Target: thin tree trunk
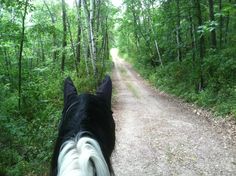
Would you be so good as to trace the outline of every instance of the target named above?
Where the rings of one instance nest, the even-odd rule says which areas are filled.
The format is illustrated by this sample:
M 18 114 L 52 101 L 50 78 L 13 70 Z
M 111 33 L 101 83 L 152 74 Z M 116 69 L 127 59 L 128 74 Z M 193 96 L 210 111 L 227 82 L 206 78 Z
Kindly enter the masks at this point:
M 27 12 L 28 2 L 28 0 L 26 0 L 25 3 L 25 4 L 22 20 L 22 25 L 21 38 L 20 42 L 19 59 L 19 64 L 18 62 L 19 67 L 18 88 L 18 108 L 20 112 L 21 109 L 21 104 L 22 92 L 22 88 L 21 90 L 22 86 L 22 57 L 24 45 L 25 31 L 25 20 Z
M 151 18 L 150 9 L 149 11 L 150 7 L 147 7 L 148 11 L 148 19 L 149 25 L 151 29 L 152 35 L 153 33 L 155 48 L 158 55 L 159 61 L 159 62 L 161 66 L 162 68 L 163 66 L 163 64 L 159 48 L 158 43 L 156 39 L 156 35 L 154 29 L 152 21 L 150 18 Z M 152 7 L 153 9 L 153 5 L 152 3 Z
M 179 35 L 180 37 L 179 31 L 177 26 L 176 29 L 176 37 L 177 51 L 177 55 L 178 61 L 180 61 L 181 63 L 182 59 L 181 52 L 180 43 L 180 39 Z
M 10 75 L 10 71 L 11 67 L 10 69 L 11 65 L 9 59 L 8 61 L 8 57 L 7 50 L 4 48 L 2 48 L 2 53 L 5 61 L 5 65 L 2 64 L 2 68 L 5 68 L 6 70 L 6 74 L 9 80 L 12 80 L 11 73 Z
M 90 51 L 88 48 L 88 42 L 83 31 L 86 31 L 83 27 L 81 22 L 81 39 L 82 43 L 81 43 L 83 48 L 83 52 L 85 63 L 87 76 L 88 78 L 90 74 L 89 70 L 88 59 L 88 55 L 87 57 L 88 50 Z
M 89 28 L 91 41 L 91 45 L 93 57 L 93 63 L 94 75 L 96 79 L 97 77 L 97 65 L 96 67 L 97 59 L 97 52 L 95 40 L 94 20 L 95 8 L 96 7 L 95 4 L 95 0 L 90 0 L 90 13 L 89 18 L 90 16 L 89 21 Z
M 100 21 L 100 17 L 101 5 L 101 1 L 99 0 L 97 0 L 96 8 L 98 8 L 96 16 L 96 24 L 97 22 L 96 30 L 95 30 L 97 33 L 98 35 L 100 24 L 101 24 Z
M 100 78 L 102 78 L 103 73 L 105 69 L 105 60 L 108 60 L 109 58 L 109 53 L 108 38 L 108 31 L 107 18 L 109 17 L 105 17 L 105 23 L 102 24 L 103 37 L 102 42 L 102 46 L 100 50 L 100 54 L 102 62 L 102 67 L 100 75 Z
M 87 76 L 89 77 L 90 75 L 88 61 L 87 51 L 89 50 L 87 46 L 89 45 L 86 45 L 84 39 L 83 42 L 84 40 L 83 45 L 84 50 L 83 54 L 84 52 L 84 57 L 86 69 Z
M 221 13 L 222 13 L 222 0 L 219 0 L 219 11 L 220 15 L 219 30 L 219 34 L 220 32 L 219 37 L 219 47 L 221 50 L 222 46 L 222 36 L 223 22 L 223 17 Z
M 178 53 L 178 61 L 182 62 L 180 61 L 182 61 L 182 57 L 181 44 L 182 43 L 181 36 L 180 21 L 180 13 L 179 0 L 176 1 L 177 5 L 177 19 L 176 34 L 177 47 Z
M 214 12 L 214 1 L 213 0 L 209 0 L 209 5 L 210 19 L 212 22 L 215 21 Z M 211 32 L 211 42 L 212 48 L 216 48 L 217 43 L 216 38 L 216 34 L 215 25 L 214 28 Z
M 106 52 L 105 50 L 106 56 L 107 61 L 109 58 L 109 40 L 108 29 L 107 31 L 108 27 L 107 26 L 106 31 L 106 42 L 105 40 L 106 48 Z
M 163 64 L 161 56 L 159 49 L 159 47 L 156 39 L 153 41 L 155 42 L 155 46 L 158 56 L 161 67 L 163 67 Z
M 57 57 L 57 53 L 56 48 L 57 48 L 56 39 L 56 34 L 55 30 L 52 30 L 52 34 L 53 46 L 53 54 L 52 52 L 53 57 L 53 61 L 55 62 Z M 51 20 L 53 26 L 55 27 L 55 20 L 54 16 L 45 0 L 43 1 L 49 13 Z
M 86 0 L 82 0 L 83 7 L 85 14 L 87 18 L 88 33 L 88 37 L 90 42 L 89 49 L 90 47 L 90 53 L 92 65 L 95 78 L 97 78 L 97 66 L 96 68 L 97 53 L 95 43 L 94 33 L 93 26 L 93 22 L 94 8 L 95 4 L 94 6 L 94 1 L 92 0 L 90 0 L 90 8 L 89 10 L 86 2 Z
M 146 35 L 145 35 L 146 33 L 150 32 L 150 33 L 152 32 L 149 26 L 148 26 L 150 22 L 149 21 L 150 18 L 147 18 L 143 9 L 139 7 L 142 13 L 142 15 L 139 15 L 134 10 L 132 11 L 134 20 L 134 30 L 136 34 L 137 41 L 138 41 L 136 45 L 137 46 L 137 51 L 139 55 L 141 54 L 140 45 L 140 43 L 142 37 L 146 44 L 147 49 L 148 47 L 149 52 L 153 52 L 152 47 L 151 49 L 152 43 L 151 45 L 150 40 L 147 39 Z M 134 9 L 135 9 L 136 5 L 134 4 L 132 4 L 131 8 Z M 141 21 L 140 17 L 142 16 L 143 18 Z M 145 34 L 143 30 L 144 29 L 145 30 Z M 142 30 L 142 25 L 143 27 L 143 28 Z M 134 2 L 133 0 L 132 2 Z M 148 8 L 150 8 L 149 6 Z M 147 31 L 148 29 L 148 32 Z
M 134 8 L 132 8 L 133 10 L 132 11 L 133 17 L 134 31 L 135 38 L 136 42 L 135 43 L 137 51 L 139 51 L 140 45 L 140 43 L 139 45 L 140 41 L 137 30 L 138 29 L 137 24 L 137 19 L 136 15 L 134 11 Z
M 229 10 L 228 10 L 226 18 L 225 30 L 225 34 L 224 43 L 226 45 L 228 41 L 228 33 L 230 18 L 230 14 Z M 229 3 L 231 3 L 231 0 L 229 0 Z
M 41 57 L 42 59 L 41 45 L 39 38 L 37 40 L 37 45 L 36 49 L 37 53 L 37 67 L 39 65 L 40 61 Z
M 73 56 L 75 64 L 75 68 L 77 76 L 78 78 L 79 76 L 78 63 L 76 57 L 76 52 L 73 40 L 72 32 L 71 31 L 69 19 L 67 17 L 67 24 L 70 37 L 71 47 L 73 54 Z
M 199 53 L 200 57 L 199 62 L 199 74 L 200 80 L 198 84 L 198 91 L 199 91 L 203 90 L 204 86 L 203 85 L 204 80 L 203 79 L 203 75 L 202 71 L 203 61 L 205 54 L 205 40 L 203 34 L 200 34 L 199 45 Z M 202 26 L 203 23 L 202 18 L 201 9 L 200 0 L 195 0 L 196 10 L 196 14 L 198 21 L 198 25 L 201 26 Z
M 195 62 L 196 54 L 195 55 L 196 49 L 196 44 L 195 33 L 193 21 L 190 11 L 189 14 L 189 21 L 190 25 L 189 29 L 190 33 L 191 43 L 192 57 L 193 63 Z
M 39 41 L 40 43 L 41 53 L 42 60 L 44 63 L 45 59 L 45 54 L 42 40 L 42 36 L 40 34 Z
M 138 24 L 137 24 L 139 31 L 137 32 L 139 32 L 141 36 L 141 37 L 138 37 L 140 38 L 142 37 L 143 38 L 146 44 L 146 47 L 148 47 L 149 51 L 152 52 L 151 44 L 149 40 L 148 41 L 145 35 L 142 30 L 140 17 L 139 16 L 137 20 Z M 145 27 L 142 27 L 146 30 L 148 30 L 149 33 L 152 33 L 151 29 L 149 29 L 149 20 L 148 22 L 149 18 L 148 17 L 146 21 L 145 17 L 143 21 L 143 26 Z M 139 54 L 140 53 L 140 49 L 138 49 Z M 144 32 L 146 33 L 148 32 Z M 139 40 L 140 42 L 140 39 Z
M 63 28 L 63 34 L 62 49 L 63 49 L 62 54 L 61 67 L 61 69 L 64 73 L 65 64 L 66 52 L 67 40 L 66 42 L 67 36 L 67 32 L 66 17 L 66 13 L 65 0 L 62 0 L 62 12 Z
M 77 29 L 77 38 L 76 53 L 76 58 L 78 63 L 80 63 L 81 57 L 80 59 L 81 55 L 81 29 L 82 31 L 81 27 L 82 23 L 81 14 L 81 0 L 78 0 L 78 3 L 77 0 L 75 0 L 76 4 L 77 14 L 77 20 L 78 24 Z

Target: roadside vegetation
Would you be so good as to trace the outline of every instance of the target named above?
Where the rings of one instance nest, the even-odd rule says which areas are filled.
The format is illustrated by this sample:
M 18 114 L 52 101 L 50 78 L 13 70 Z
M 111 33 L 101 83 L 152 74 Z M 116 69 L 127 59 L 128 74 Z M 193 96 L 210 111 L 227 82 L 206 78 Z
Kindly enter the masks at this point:
M 123 5 L 119 26 L 117 29 L 118 37 L 118 41 L 117 45 L 121 54 L 130 61 L 143 77 L 147 79 L 159 89 L 180 97 L 188 102 L 192 102 L 202 107 L 209 109 L 219 115 L 230 115 L 236 117 L 236 18 L 235 2 L 228 0 L 221 0 L 217 1 L 207 0 L 202 1 L 198 0 L 173 0 L 158 1 L 150 0 L 125 0 Z

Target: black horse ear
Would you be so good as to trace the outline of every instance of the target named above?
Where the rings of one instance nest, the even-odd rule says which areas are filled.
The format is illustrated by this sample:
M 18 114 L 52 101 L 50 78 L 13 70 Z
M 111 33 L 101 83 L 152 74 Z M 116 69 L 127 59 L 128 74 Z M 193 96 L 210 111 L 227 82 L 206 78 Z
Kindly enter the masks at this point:
M 106 100 L 108 107 L 111 108 L 111 104 L 112 88 L 112 83 L 111 79 L 109 75 L 106 75 L 99 87 L 97 88 L 96 95 Z
M 72 96 L 73 98 L 73 95 L 77 95 L 77 91 L 73 83 L 73 82 L 70 77 L 67 77 L 64 81 L 64 105 L 66 105 L 68 101 Z

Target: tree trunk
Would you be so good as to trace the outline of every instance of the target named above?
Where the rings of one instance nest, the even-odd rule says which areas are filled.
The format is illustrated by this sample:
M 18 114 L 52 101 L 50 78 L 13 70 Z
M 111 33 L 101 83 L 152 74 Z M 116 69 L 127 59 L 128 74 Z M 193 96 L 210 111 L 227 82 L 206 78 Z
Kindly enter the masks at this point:
M 28 0 L 26 0 L 25 3 L 25 4 L 22 20 L 22 26 L 21 37 L 20 44 L 19 57 L 19 61 L 18 65 L 19 67 L 18 84 L 18 108 L 20 112 L 21 109 L 21 104 L 22 92 L 22 88 L 21 90 L 22 86 L 22 57 L 24 45 L 25 31 L 25 19 L 27 14 Z
M 43 61 L 44 63 L 45 59 L 45 55 L 43 43 L 41 34 L 39 38 L 40 45 L 41 51 L 42 62 Z
M 219 11 L 220 15 L 219 30 L 219 34 L 220 32 L 219 37 L 219 47 L 221 50 L 222 46 L 222 36 L 223 22 L 223 17 L 221 13 L 222 13 L 222 0 L 219 0 Z
M 177 8 L 177 19 L 176 34 L 177 47 L 178 53 L 178 61 L 182 62 L 180 61 L 182 61 L 182 57 L 181 44 L 182 43 L 181 34 L 180 19 L 180 13 L 179 0 L 176 0 Z
M 92 65 L 95 78 L 97 78 L 97 65 L 96 67 L 97 53 L 95 44 L 94 31 L 93 27 L 94 13 L 94 6 L 95 8 L 94 0 L 90 0 L 90 10 L 88 7 L 86 0 L 82 0 L 83 7 L 85 15 L 87 18 L 88 33 L 88 37 L 90 42 L 90 53 Z
M 226 18 L 225 30 L 225 34 L 224 43 L 226 46 L 228 39 L 228 34 L 229 24 L 230 18 L 230 14 L 229 10 L 228 10 Z M 231 3 L 231 0 L 229 0 L 229 3 Z
M 102 76 L 104 72 L 106 64 L 105 66 L 105 60 L 108 60 L 109 58 L 109 53 L 108 38 L 108 21 L 107 23 L 108 16 L 106 16 L 104 21 L 105 21 L 105 23 L 103 22 L 101 26 L 103 33 L 102 46 L 100 50 L 100 54 L 102 62 L 102 68 L 101 70 L 99 79 L 102 79 Z
M 81 27 L 82 23 L 81 14 L 81 0 L 78 0 L 78 2 L 77 4 L 77 0 L 75 0 L 77 9 L 77 19 L 78 23 L 77 30 L 77 38 L 76 53 L 76 58 L 78 63 L 80 63 L 81 57 L 80 59 L 81 55 Z
M 159 48 L 158 43 L 156 39 L 156 34 L 154 30 L 152 19 L 149 19 L 152 17 L 149 9 L 151 8 L 149 7 L 147 7 L 148 11 L 148 19 L 149 17 L 148 21 L 151 29 L 152 35 L 153 33 L 155 47 L 158 57 L 160 65 L 161 65 L 162 68 L 163 66 L 163 64 Z M 153 8 L 153 3 L 151 7 Z
M 215 21 L 214 12 L 214 1 L 213 0 L 209 0 L 209 13 L 210 11 L 209 15 L 210 13 L 210 18 L 211 22 Z M 212 48 L 216 48 L 217 43 L 216 38 L 216 33 L 215 26 L 213 26 L 214 28 L 211 32 L 211 44 Z
M 88 41 L 87 41 L 85 36 L 83 32 L 81 32 L 82 41 L 84 42 L 82 42 L 83 52 L 85 63 L 87 76 L 88 78 L 90 74 L 89 70 L 88 61 L 87 51 L 90 50 L 88 48 L 88 44 L 87 46 Z M 83 26 L 81 26 L 81 31 L 83 31 Z
M 141 27 L 142 22 L 141 21 L 139 16 L 137 20 L 138 23 L 137 28 L 138 26 L 138 31 L 141 36 L 140 35 L 139 40 L 140 42 L 141 38 L 142 37 L 145 42 L 147 49 L 148 47 L 149 52 L 152 52 L 152 47 L 151 49 L 152 44 L 150 42 L 147 38 L 142 29 L 142 25 Z M 146 30 L 145 33 L 152 33 L 151 29 L 148 28 L 150 28 L 149 23 L 149 19 L 147 18 L 145 19 L 144 17 L 143 22 L 143 28 Z M 140 52 L 140 47 L 138 50 L 139 54 Z
M 11 80 L 12 83 L 12 77 L 10 72 L 11 68 L 11 64 L 9 59 L 8 58 L 8 54 L 6 49 L 4 48 L 1 49 L 0 47 L 1 51 L 2 50 L 3 57 L 5 61 L 5 65 L 3 64 L 2 63 L 2 68 L 6 69 L 6 74 L 9 80 Z
M 65 64 L 66 52 L 67 40 L 66 42 L 67 38 L 67 32 L 66 17 L 66 13 L 65 0 L 62 0 L 62 13 L 63 29 L 63 34 L 62 49 L 63 49 L 62 54 L 61 67 L 61 69 L 64 73 Z
M 203 76 L 202 69 L 203 61 L 205 54 L 205 40 L 203 34 L 200 34 L 199 45 L 199 55 L 200 57 L 199 62 L 198 66 L 199 64 L 199 76 L 200 80 L 198 84 L 198 91 L 199 91 L 203 90 L 204 86 L 203 85 Z M 201 26 L 202 26 L 203 23 L 202 18 L 201 9 L 200 0 L 195 0 L 196 11 L 196 15 L 198 20 L 198 25 Z
M 57 57 L 57 53 L 56 48 L 57 48 L 56 39 L 56 33 L 54 29 L 52 32 L 53 47 L 53 54 L 52 52 L 53 57 L 53 61 L 55 62 Z M 55 18 L 48 5 L 45 0 L 44 1 L 44 3 L 49 13 L 51 20 L 53 26 L 55 27 Z
M 97 1 L 96 8 L 97 8 L 96 12 L 97 10 L 96 19 L 96 24 L 97 22 L 96 30 L 95 30 L 97 34 L 98 34 L 101 22 L 100 21 L 100 17 L 101 13 L 100 15 L 101 7 L 101 2 L 102 1 L 98 0 Z
M 138 26 L 137 28 L 137 19 L 136 15 L 134 11 L 134 10 L 133 8 L 132 15 L 133 13 L 133 18 L 134 32 L 136 42 L 135 43 L 137 51 L 139 51 L 139 47 L 140 49 L 139 45 L 140 41 L 137 30 Z
M 79 77 L 78 63 L 76 57 L 76 52 L 73 39 L 72 32 L 71 31 L 69 19 L 67 17 L 67 24 L 70 37 L 71 47 L 73 54 L 73 56 L 75 64 L 75 68 L 77 77 Z
M 190 27 L 189 27 L 191 42 L 192 57 L 193 64 L 195 62 L 196 54 L 195 55 L 196 49 L 196 44 L 195 33 L 193 21 L 190 11 L 189 13 L 189 19 Z
M 105 57 L 108 61 L 109 59 L 109 39 L 108 30 L 108 26 L 106 29 L 106 41 L 105 42 L 106 46 L 105 49 L 106 47 L 106 51 L 105 54 L 106 52 L 106 57 Z

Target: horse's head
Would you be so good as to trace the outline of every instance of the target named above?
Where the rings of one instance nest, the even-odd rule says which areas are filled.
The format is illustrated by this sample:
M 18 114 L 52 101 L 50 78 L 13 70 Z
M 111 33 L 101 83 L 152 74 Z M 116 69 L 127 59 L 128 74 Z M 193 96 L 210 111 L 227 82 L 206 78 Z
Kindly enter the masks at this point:
M 64 143 L 73 138 L 77 138 L 79 140 L 84 137 L 88 137 L 97 141 L 100 147 L 110 172 L 112 172 L 110 161 L 110 157 L 114 148 L 115 142 L 115 124 L 112 116 L 111 105 L 112 84 L 109 76 L 107 75 L 97 90 L 96 95 L 88 94 L 82 94 L 78 95 L 75 86 L 70 78 L 65 79 L 64 86 L 64 107 L 62 115 L 62 119 L 59 128 L 59 134 L 56 143 L 53 156 L 52 163 L 52 171 L 53 175 L 57 175 L 58 161 L 58 157 Z

